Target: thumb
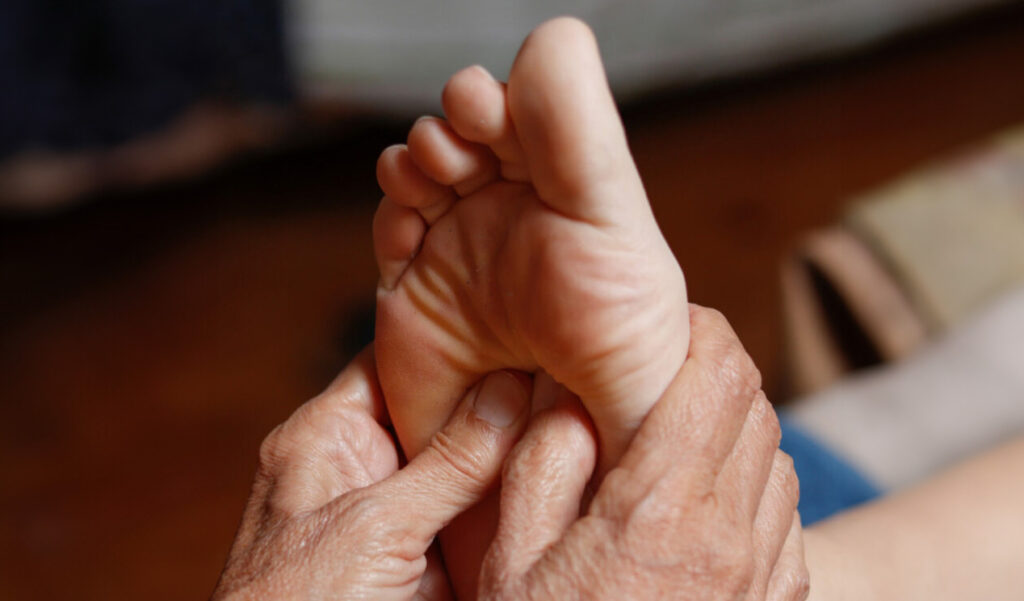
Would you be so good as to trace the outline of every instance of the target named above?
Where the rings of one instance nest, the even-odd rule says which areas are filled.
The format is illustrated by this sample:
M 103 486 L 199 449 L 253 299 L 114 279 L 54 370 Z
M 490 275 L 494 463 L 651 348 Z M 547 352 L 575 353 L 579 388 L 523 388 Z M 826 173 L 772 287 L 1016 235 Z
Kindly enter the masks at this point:
M 413 459 L 405 468 L 371 487 L 370 493 L 392 505 L 394 519 L 403 522 L 399 529 L 409 538 L 427 548 L 434 536 L 456 516 L 483 499 L 499 476 L 505 458 L 525 428 L 529 415 L 529 404 L 532 382 L 525 374 L 501 371 L 489 374 L 468 393 L 444 428 L 432 438 L 427 448 Z

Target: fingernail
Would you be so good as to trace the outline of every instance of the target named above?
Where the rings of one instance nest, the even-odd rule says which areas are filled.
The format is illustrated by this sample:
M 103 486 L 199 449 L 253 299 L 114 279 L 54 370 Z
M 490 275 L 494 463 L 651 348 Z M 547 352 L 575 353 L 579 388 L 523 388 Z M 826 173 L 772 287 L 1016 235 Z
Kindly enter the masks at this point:
M 480 418 L 499 428 L 505 428 L 513 424 L 526 407 L 527 403 L 527 392 L 517 378 L 511 374 L 503 371 L 490 374 L 486 377 L 477 394 L 474 404 L 474 410 Z

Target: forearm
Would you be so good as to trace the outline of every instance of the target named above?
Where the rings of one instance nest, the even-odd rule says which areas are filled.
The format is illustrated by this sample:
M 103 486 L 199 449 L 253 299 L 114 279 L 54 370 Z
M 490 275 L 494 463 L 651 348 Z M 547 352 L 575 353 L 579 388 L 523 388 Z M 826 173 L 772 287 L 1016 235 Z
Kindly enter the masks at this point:
M 879 600 L 930 601 L 973 599 L 1019 599 L 1024 568 L 1024 437 L 958 466 L 925 483 L 840 516 L 808 530 L 805 537 L 807 562 L 811 572 L 811 601 Z

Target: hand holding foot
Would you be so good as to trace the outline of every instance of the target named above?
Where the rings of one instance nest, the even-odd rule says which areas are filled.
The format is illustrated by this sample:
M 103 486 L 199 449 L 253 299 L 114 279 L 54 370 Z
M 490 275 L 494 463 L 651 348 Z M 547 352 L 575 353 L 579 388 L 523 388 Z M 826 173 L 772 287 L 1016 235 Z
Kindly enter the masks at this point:
M 374 220 L 374 239 L 382 278 L 378 293 L 376 348 L 382 386 L 399 439 L 409 457 L 415 456 L 447 419 L 460 396 L 484 374 L 500 369 L 544 370 L 581 399 L 598 432 L 598 474 L 616 465 L 643 419 L 681 368 L 689 345 L 689 318 L 684 277 L 656 224 L 631 156 L 591 31 L 577 20 L 559 18 L 541 26 L 526 39 L 504 86 L 477 66 L 460 71 L 448 82 L 442 99 L 448 119 L 424 118 L 413 125 L 406 144 L 385 149 L 378 162 L 378 179 L 386 195 Z M 481 556 L 495 525 L 494 498 L 453 524 L 460 536 L 441 537 L 446 559 L 458 596 L 471 599 Z
M 670 599 L 803 601 L 808 591 L 808 573 L 804 564 L 800 520 L 795 511 L 798 498 L 797 483 L 791 460 L 778 449 L 780 430 L 775 414 L 760 388 L 757 371 L 720 313 L 694 306 L 692 351 L 689 360 L 647 417 L 620 463 L 606 477 L 585 514 L 580 516 L 580 498 L 594 463 L 594 448 L 588 425 L 577 404 L 563 402 L 537 415 L 510 454 L 503 473 L 499 524 L 480 576 L 480 597 L 494 601 L 533 599 Z

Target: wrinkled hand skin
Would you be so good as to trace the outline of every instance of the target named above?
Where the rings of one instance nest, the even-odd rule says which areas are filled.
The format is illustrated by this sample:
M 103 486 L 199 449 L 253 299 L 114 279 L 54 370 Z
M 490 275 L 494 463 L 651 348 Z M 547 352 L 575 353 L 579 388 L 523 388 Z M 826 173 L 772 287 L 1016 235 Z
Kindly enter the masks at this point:
M 213 600 L 452 599 L 450 587 L 432 543 L 437 532 L 458 513 L 477 503 L 492 487 L 503 466 L 499 528 L 484 561 L 478 589 L 483 600 L 502 601 L 553 599 L 802 601 L 809 592 L 797 504 L 798 488 L 790 459 L 778 450 L 779 424 L 760 388 L 760 376 L 721 314 L 691 305 L 692 344 L 688 361 L 643 423 L 620 463 L 607 474 L 588 505 L 584 503 L 598 454 L 592 424 L 577 399 L 564 390 L 526 425 L 529 385 L 523 384 L 520 415 L 504 429 L 482 421 L 472 409 L 472 391 L 430 446 L 400 471 L 369 349 L 320 396 L 306 404 L 264 440 L 254 489 Z
M 580 517 L 579 507 L 597 451 L 581 407 L 563 401 L 537 416 L 507 461 L 504 473 L 498 534 L 484 562 L 479 586 L 480 598 L 489 600 L 590 599 L 774 600 L 805 600 L 809 585 L 796 506 L 799 492 L 791 460 L 777 448 L 780 435 L 776 416 L 760 389 L 760 376 L 722 315 L 693 305 L 691 355 L 667 392 L 648 416 L 621 463 L 603 481 L 587 511 Z
M 216 601 L 249 599 L 272 600 L 326 600 L 330 599 L 433 600 L 450 599 L 450 587 L 432 543 L 437 532 L 454 516 L 483 498 L 500 474 L 502 462 L 524 428 L 528 416 L 529 388 L 527 379 L 520 376 L 520 416 L 505 427 L 494 426 L 473 413 L 473 390 L 426 451 L 401 470 L 394 440 L 385 427 L 385 413 L 373 363 L 372 349 L 368 349 L 348 367 L 324 393 L 307 403 L 267 437 L 260 450 L 260 463 L 252 492 L 226 566 L 212 599 Z

